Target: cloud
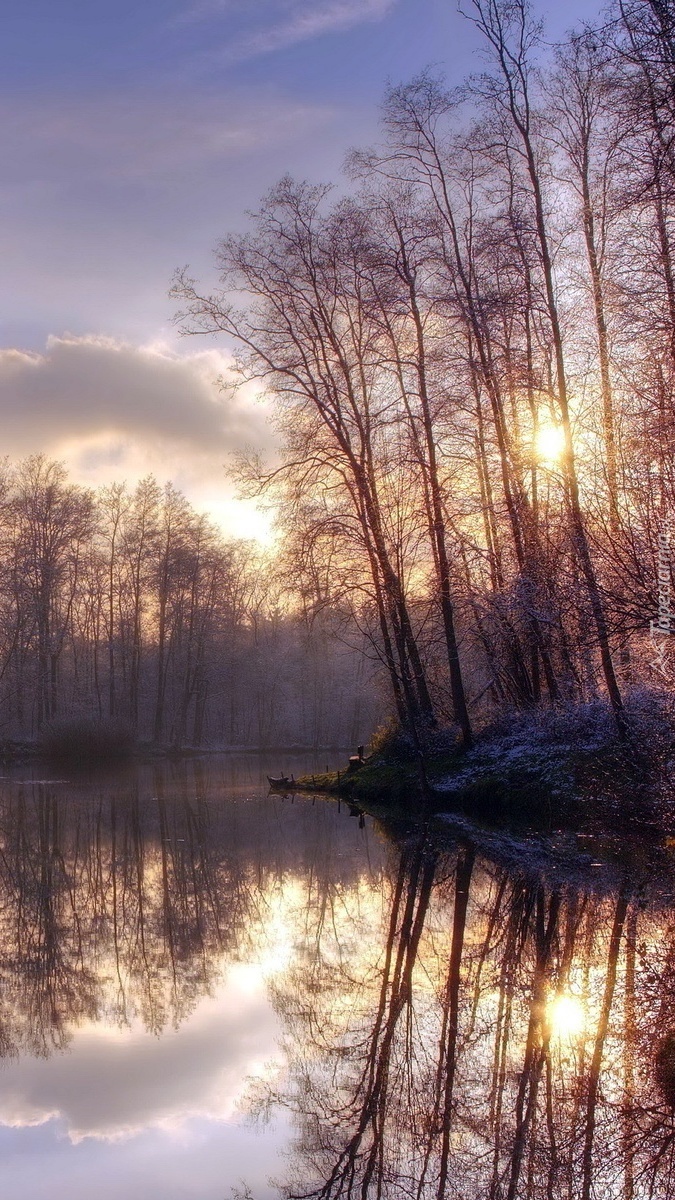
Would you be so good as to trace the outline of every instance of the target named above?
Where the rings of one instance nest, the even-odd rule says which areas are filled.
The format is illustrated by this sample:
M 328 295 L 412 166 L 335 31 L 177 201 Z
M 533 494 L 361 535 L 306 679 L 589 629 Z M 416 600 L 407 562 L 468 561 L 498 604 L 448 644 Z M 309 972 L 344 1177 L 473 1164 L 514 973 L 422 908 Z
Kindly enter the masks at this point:
M 73 440 L 83 441 L 111 435 L 137 440 L 169 442 L 187 452 L 220 457 L 249 445 L 268 444 L 270 436 L 263 409 L 248 390 L 218 389 L 216 378 L 231 375 L 231 361 L 225 353 L 214 348 L 183 355 L 167 346 L 135 346 L 100 337 L 51 337 L 43 354 L 32 354 L 13 349 L 0 351 L 0 411 L 4 446 L 10 454 L 23 454 L 41 450 L 52 453 Z
M 251 1075 L 266 1073 L 277 1052 L 278 1023 L 265 994 L 262 974 L 256 966 L 241 965 L 230 968 L 227 981 L 214 998 L 202 1000 L 190 1018 L 178 1030 L 166 1031 L 160 1039 L 138 1027 L 118 1031 L 93 1025 L 78 1031 L 68 1054 L 47 1059 L 29 1058 L 3 1065 L 0 1122 L 9 1127 L 37 1126 L 56 1118 L 63 1124 L 72 1143 L 87 1138 L 118 1139 L 153 1128 L 177 1131 L 188 1121 L 198 1117 L 221 1121 L 231 1120 L 243 1098 Z
M 92 486 L 125 480 L 131 485 L 151 471 L 161 480 L 171 479 L 199 509 L 208 509 L 231 533 L 266 538 L 270 522 L 251 504 L 233 500 L 234 488 L 226 482 L 226 467 L 233 455 L 253 447 L 264 452 L 273 449 L 273 437 L 264 406 L 250 387 L 220 389 L 215 380 L 231 376 L 231 360 L 225 352 L 214 348 L 183 354 L 164 344 L 136 346 L 101 337 L 52 337 L 43 353 L 33 354 L 12 349 L 0 351 L 0 419 L 3 429 L 3 451 L 13 459 L 40 451 L 65 462 L 74 481 Z
M 255 27 L 237 31 L 230 39 L 225 54 L 227 60 L 238 61 L 277 51 L 327 34 L 344 32 L 360 24 L 381 20 L 393 7 L 397 0 L 324 0 L 318 3 L 305 0 L 274 0 L 258 7 L 258 13 L 262 9 L 265 18 L 264 22 L 259 21 Z M 187 14 L 192 19 L 213 18 L 216 12 L 228 14 L 236 13 L 238 5 L 230 3 L 223 4 L 207 0 L 190 8 Z

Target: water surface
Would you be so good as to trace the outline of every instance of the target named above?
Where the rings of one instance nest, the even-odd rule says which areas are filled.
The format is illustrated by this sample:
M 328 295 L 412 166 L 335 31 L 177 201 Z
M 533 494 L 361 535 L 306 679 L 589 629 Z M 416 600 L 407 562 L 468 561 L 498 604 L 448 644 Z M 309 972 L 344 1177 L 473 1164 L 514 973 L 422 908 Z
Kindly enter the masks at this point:
M 224 1200 L 238 1190 L 264 1200 L 283 1195 L 459 1197 L 469 1200 L 675 1197 L 675 934 L 672 848 L 570 837 L 514 838 L 447 821 L 427 831 L 383 826 L 330 799 L 269 796 L 264 774 L 287 764 L 209 759 L 135 767 L 111 778 L 51 779 L 27 768 L 0 782 L 0 921 L 2 929 L 0 1020 L 0 1173 L 3 1200 L 179 1200 Z

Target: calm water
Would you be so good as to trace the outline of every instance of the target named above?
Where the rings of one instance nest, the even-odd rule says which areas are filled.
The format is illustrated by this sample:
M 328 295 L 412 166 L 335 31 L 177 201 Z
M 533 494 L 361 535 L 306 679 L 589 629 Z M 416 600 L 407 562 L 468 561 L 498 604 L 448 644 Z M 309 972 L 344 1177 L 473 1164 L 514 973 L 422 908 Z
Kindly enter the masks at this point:
M 268 795 L 263 773 L 293 764 L 256 760 L 149 765 L 106 780 L 51 780 L 26 771 L 0 781 L 0 919 L 2 930 L 0 1025 L 0 1194 L 4 1200 L 224 1200 L 248 1188 L 257 1200 L 287 1195 L 535 1200 L 675 1198 L 675 892 L 672 848 L 605 844 L 560 836 L 519 841 L 446 823 L 427 836 L 360 821 L 331 799 L 287 799 Z

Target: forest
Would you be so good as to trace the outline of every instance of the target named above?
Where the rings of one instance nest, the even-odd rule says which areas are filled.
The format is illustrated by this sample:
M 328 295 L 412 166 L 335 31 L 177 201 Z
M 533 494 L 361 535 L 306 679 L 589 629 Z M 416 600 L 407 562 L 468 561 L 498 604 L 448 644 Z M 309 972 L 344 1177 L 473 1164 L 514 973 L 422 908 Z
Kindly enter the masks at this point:
M 344 613 L 380 666 L 397 721 L 418 736 L 447 723 L 466 746 L 499 712 L 580 705 L 604 697 L 620 739 L 629 736 L 630 696 L 669 690 L 670 542 L 674 507 L 675 255 L 675 13 L 665 0 L 614 0 L 596 27 L 586 26 L 552 46 L 524 0 L 472 0 L 464 14 L 480 33 L 483 50 L 476 74 L 451 86 L 431 70 L 385 92 L 379 144 L 349 153 L 345 178 L 337 186 L 282 179 L 264 198 L 248 232 L 224 237 L 216 252 L 220 286 L 211 292 L 183 271 L 173 286 L 184 332 L 219 336 L 236 349 L 239 377 L 265 389 L 274 410 L 281 455 L 272 463 L 250 456 L 239 464 L 240 484 L 276 505 L 286 567 L 312 610 Z
M 216 249 L 220 288 L 210 293 L 183 271 L 172 286 L 183 332 L 218 336 L 234 353 L 237 376 L 267 396 L 279 450 L 270 462 L 251 452 L 236 464 L 241 494 L 261 498 L 277 513 L 277 540 L 270 551 L 225 536 L 170 484 L 113 485 L 93 493 L 70 482 L 62 466 L 38 455 L 3 467 L 0 488 L 0 733 L 6 738 L 35 737 L 56 722 L 84 715 L 123 725 L 136 738 L 164 746 L 342 746 L 364 741 L 387 711 L 419 743 L 442 726 L 463 746 L 503 714 L 605 703 L 619 739 L 629 738 L 632 697 L 667 696 L 671 686 L 671 541 L 675 508 L 675 14 L 660 0 L 615 3 L 596 27 L 586 26 L 552 47 L 524 0 L 474 0 L 466 14 L 483 39 L 482 70 L 452 87 L 430 70 L 384 95 L 379 145 L 351 151 L 338 186 L 282 179 L 265 197 L 247 233 L 225 237 Z
M 120 484 L 93 491 L 71 483 L 63 466 L 38 455 L 15 464 L 4 463 L 0 477 L 0 737 L 10 751 L 12 741 L 81 734 L 93 725 L 161 746 L 218 748 L 345 745 L 356 739 L 364 723 L 372 728 L 380 699 L 370 687 L 370 669 L 353 636 L 344 633 L 340 615 L 308 611 L 299 594 L 293 606 L 284 597 L 284 580 L 254 543 L 228 538 L 173 487 L 148 477 L 132 489 Z

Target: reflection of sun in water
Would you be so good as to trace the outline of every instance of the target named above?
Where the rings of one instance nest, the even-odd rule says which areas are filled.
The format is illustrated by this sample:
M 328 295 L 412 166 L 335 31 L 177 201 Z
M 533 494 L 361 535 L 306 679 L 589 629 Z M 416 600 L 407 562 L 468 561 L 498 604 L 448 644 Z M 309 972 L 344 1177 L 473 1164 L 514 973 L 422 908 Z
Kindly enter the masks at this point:
M 553 1037 L 562 1038 L 571 1038 L 579 1034 L 583 1031 L 585 1023 L 585 1016 L 584 1009 L 580 1001 L 572 996 L 564 995 L 556 995 L 547 1005 L 546 1013 Z
M 542 461 L 555 462 L 561 458 L 564 450 L 565 443 L 564 430 L 559 426 L 549 423 L 544 423 L 538 428 L 535 440 L 535 450 L 538 458 Z

